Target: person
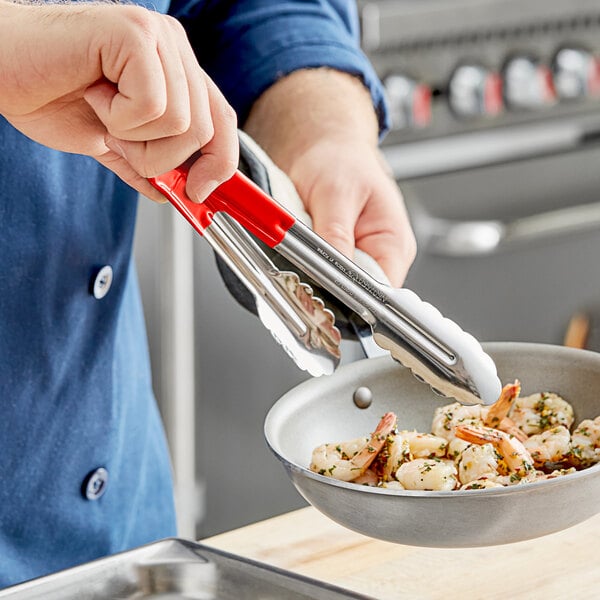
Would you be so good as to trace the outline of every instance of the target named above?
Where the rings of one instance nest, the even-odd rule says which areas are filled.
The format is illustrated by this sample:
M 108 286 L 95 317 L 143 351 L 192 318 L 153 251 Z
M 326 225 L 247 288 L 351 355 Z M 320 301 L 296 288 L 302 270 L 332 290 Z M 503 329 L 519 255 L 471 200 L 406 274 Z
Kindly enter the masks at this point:
M 0 0 L 0 168 L 2 191 L 0 206 L 0 435 L 0 586 L 5 586 L 176 534 L 168 451 L 151 386 L 145 332 L 131 249 L 138 193 L 156 201 L 164 201 L 146 179 L 172 169 L 200 149 L 201 155 L 191 168 L 186 192 L 198 202 L 233 174 L 238 162 L 237 126 L 246 130 L 295 183 L 319 234 L 350 256 L 355 246 L 374 256 L 395 286 L 401 284 L 414 257 L 415 243 L 400 194 L 382 160 L 377 144 L 387 126 L 381 85 L 359 46 L 355 4 L 346 0 L 171 0 L 135 5 L 88 3 L 31 4 Z

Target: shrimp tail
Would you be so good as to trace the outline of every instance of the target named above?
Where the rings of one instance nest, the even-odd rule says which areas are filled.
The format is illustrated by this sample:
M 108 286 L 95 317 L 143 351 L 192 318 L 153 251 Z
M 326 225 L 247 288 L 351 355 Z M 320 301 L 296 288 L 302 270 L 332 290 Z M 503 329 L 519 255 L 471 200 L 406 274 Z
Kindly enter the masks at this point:
M 353 457 L 351 461 L 355 467 L 359 469 L 357 476 L 365 472 L 385 445 L 387 438 L 393 431 L 396 426 L 397 418 L 393 412 L 389 412 L 384 414 L 370 438 L 367 444 Z
M 489 427 L 498 427 L 498 426 L 508 414 L 515 400 L 519 395 L 521 390 L 521 386 L 520 382 L 517 378 L 512 384 L 508 384 L 503 387 L 499 398 L 494 404 L 490 406 L 489 410 L 484 420 L 484 424 Z
M 525 442 L 528 438 L 527 434 L 519 428 L 517 424 L 509 417 L 504 417 L 497 428 L 511 435 L 517 439 L 521 442 Z

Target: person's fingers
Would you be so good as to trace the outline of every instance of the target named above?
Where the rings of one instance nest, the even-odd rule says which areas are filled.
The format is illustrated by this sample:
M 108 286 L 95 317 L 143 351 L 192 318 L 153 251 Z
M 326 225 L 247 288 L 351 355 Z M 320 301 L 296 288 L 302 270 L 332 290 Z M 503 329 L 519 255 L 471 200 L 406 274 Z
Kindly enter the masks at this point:
M 238 165 L 239 159 L 239 143 L 237 133 L 237 118 L 234 111 L 213 82 L 208 79 L 207 86 L 211 114 L 214 128 L 214 134 L 211 141 L 201 147 L 201 154 L 189 171 L 186 189 L 189 197 L 195 201 L 203 201 L 220 184 L 232 177 Z
M 314 231 L 347 256 L 353 259 L 354 247 L 358 248 L 373 257 L 382 268 L 393 286 L 401 286 L 416 254 L 416 244 L 401 194 L 396 183 L 377 160 L 370 160 L 365 154 L 360 164 L 354 164 L 354 168 L 345 168 L 337 171 L 329 169 L 310 180 L 310 186 L 297 185 L 301 196 L 312 218 Z
M 311 202 L 311 213 L 314 231 L 352 260 L 355 247 L 361 249 L 375 259 L 382 268 L 393 286 L 401 286 L 415 257 L 416 247 L 415 240 L 402 202 L 397 192 L 391 186 L 376 190 L 367 196 L 358 188 L 349 186 L 345 190 L 340 186 L 331 185 L 328 192 L 326 185 L 319 188 L 319 196 L 322 201 Z
M 159 53 L 156 35 L 148 35 L 147 31 L 153 31 L 156 27 L 155 18 L 147 11 L 140 11 L 136 18 L 143 22 L 143 27 L 128 27 L 128 21 L 124 22 L 120 40 L 114 40 L 113 44 L 108 44 L 101 49 L 102 70 L 105 80 L 89 87 L 84 93 L 84 97 L 94 110 L 109 132 L 124 137 L 124 133 L 156 120 L 164 114 L 167 107 L 167 89 L 164 66 Z
M 108 136 L 105 141 L 106 145 L 112 150 L 123 157 L 141 177 L 153 177 L 164 173 L 180 165 L 199 149 L 200 145 L 196 137 L 190 134 L 170 137 L 146 142 L 134 142 L 113 138 Z
M 185 92 L 188 96 L 187 105 L 190 111 L 190 124 L 185 132 L 145 141 L 135 141 L 107 136 L 105 143 L 113 151 L 126 159 L 136 172 L 143 177 L 156 176 L 176 167 L 198 151 L 202 151 L 201 158 L 190 172 L 189 194 L 196 200 L 202 200 L 220 183 L 231 177 L 238 163 L 237 119 L 234 112 L 216 86 L 199 66 L 186 38 L 179 39 L 179 58 L 185 84 Z M 181 87 L 169 84 L 169 75 L 165 79 L 168 90 L 168 102 L 181 91 Z M 135 130 L 136 135 L 148 128 L 155 132 L 156 123 L 150 123 Z M 165 69 L 170 65 L 165 62 Z
M 120 155 L 112 151 L 109 151 L 99 156 L 95 156 L 97 161 L 112 171 L 126 183 L 148 198 L 158 203 L 164 203 L 168 200 L 149 183 L 147 179 L 139 175 L 127 161 Z
M 377 187 L 374 191 L 364 211 L 356 225 L 356 247 L 364 251 L 377 261 L 388 277 L 392 285 L 396 287 L 401 286 L 416 255 L 416 242 L 404 204 L 394 182 L 390 182 Z
M 145 179 L 173 169 L 201 150 L 205 153 L 192 172 L 190 190 L 195 199 L 200 199 L 209 192 L 203 191 L 231 177 L 238 163 L 237 125 L 235 113 L 199 65 L 182 26 L 172 18 L 140 7 L 95 5 L 87 11 L 67 11 L 67 7 L 57 7 L 48 23 L 54 26 L 43 30 L 27 9 L 23 15 L 15 13 L 25 24 L 33 21 L 33 29 L 43 41 L 39 57 L 48 61 L 48 67 L 35 71 L 24 88 L 27 98 L 34 96 L 33 109 L 27 111 L 13 102 L 10 87 L 0 100 L 0 106 L 8 106 L 7 116 L 18 129 L 41 143 L 60 150 L 87 154 L 96 158 L 137 189 L 156 200 L 163 200 Z M 60 58 L 66 21 L 71 21 L 76 45 L 66 55 L 71 61 L 50 59 L 56 47 Z M 42 94 L 36 94 L 51 78 L 53 68 L 58 73 L 57 82 Z M 43 9 L 44 16 L 51 9 Z
M 190 81 L 190 89 L 194 89 L 192 95 L 195 99 L 204 92 L 209 98 L 204 102 L 194 101 L 192 105 L 192 127 L 184 134 L 146 142 L 133 142 L 107 137 L 106 144 L 109 148 L 126 159 L 139 175 L 146 177 L 159 175 L 181 164 L 200 149 L 203 154 L 192 168 L 188 177 L 188 192 L 195 201 L 203 200 L 218 185 L 232 176 L 238 164 L 238 156 L 237 121 L 235 113 L 211 80 L 205 75 L 202 80 L 198 77 Z M 196 132 L 199 128 L 205 136 L 209 122 L 212 134 L 209 140 L 200 139 Z
M 193 54 L 183 30 L 174 19 L 164 17 L 161 22 L 156 47 L 144 57 L 150 64 L 150 67 L 139 69 L 141 59 L 135 54 L 122 70 L 117 86 L 111 91 L 105 82 L 99 82 L 86 90 L 86 98 L 95 109 L 101 121 L 105 124 L 110 135 L 115 138 L 130 141 L 148 141 L 186 133 L 191 125 L 190 92 L 188 88 L 188 80 L 192 73 L 187 73 L 185 64 Z M 155 69 L 157 58 L 160 64 L 161 72 L 155 82 L 140 81 L 138 71 L 142 70 L 142 74 Z M 158 95 L 154 107 L 143 94 L 152 92 Z M 147 102 L 142 111 L 136 112 L 135 108 L 140 101 Z M 196 62 L 195 76 L 200 76 L 200 69 Z
M 311 216 L 314 231 L 338 250 L 350 258 L 353 258 L 355 243 L 354 231 L 356 223 L 365 203 L 359 197 L 348 180 L 335 178 L 320 180 L 314 185 L 305 201 Z

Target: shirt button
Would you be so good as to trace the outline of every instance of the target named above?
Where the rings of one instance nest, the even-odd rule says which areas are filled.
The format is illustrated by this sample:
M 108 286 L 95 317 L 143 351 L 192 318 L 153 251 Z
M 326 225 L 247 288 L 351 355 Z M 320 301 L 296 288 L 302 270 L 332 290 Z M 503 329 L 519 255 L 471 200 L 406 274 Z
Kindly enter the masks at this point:
M 98 300 L 104 298 L 110 289 L 113 278 L 113 271 L 110 265 L 105 265 L 97 273 L 94 279 L 92 289 L 93 296 Z
M 85 498 L 89 500 L 97 500 L 105 493 L 108 480 L 108 472 L 105 468 L 101 467 L 89 473 L 84 480 L 82 487 L 82 493 Z

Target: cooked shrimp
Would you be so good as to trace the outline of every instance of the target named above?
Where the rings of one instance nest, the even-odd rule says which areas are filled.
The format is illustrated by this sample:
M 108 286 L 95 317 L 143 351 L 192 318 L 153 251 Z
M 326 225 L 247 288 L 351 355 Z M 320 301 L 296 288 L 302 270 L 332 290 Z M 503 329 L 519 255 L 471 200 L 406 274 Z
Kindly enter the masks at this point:
M 455 431 L 457 437 L 476 444 L 481 444 L 490 443 L 501 456 L 511 475 L 511 479 L 515 482 L 528 477 L 534 473 L 533 459 L 529 453 L 520 441 L 506 433 L 495 429 L 481 426 L 463 425 L 458 425 Z
M 408 442 L 410 452 L 413 458 L 432 458 L 436 457 L 440 458 L 445 457 L 448 445 L 448 441 L 445 438 L 430 434 L 404 430 L 397 433 L 396 436 Z
M 457 402 L 436 409 L 432 423 L 432 433 L 451 441 L 455 437 L 454 430 L 457 425 L 469 425 L 494 427 L 515 436 L 522 441 L 527 437 L 517 426 L 512 419 L 507 416 L 521 389 L 520 382 L 515 379 L 515 383 L 505 385 L 498 400 L 488 408 L 480 405 L 464 406 Z
M 454 490 L 457 486 L 458 482 L 457 477 L 457 471 L 453 461 L 436 458 L 432 459 L 416 459 L 402 464 L 396 473 L 396 478 L 406 490 L 424 490 L 447 491 Z
M 556 469 L 549 473 L 538 472 L 537 475 L 536 480 L 546 480 L 564 476 L 576 472 L 576 469 L 573 467 L 569 468 L 563 469 Z
M 565 460 L 571 455 L 571 436 L 569 431 L 565 426 L 561 425 L 550 429 L 546 430 L 541 433 L 530 436 L 523 444 L 532 456 L 535 466 L 540 467 L 549 462 L 560 462 Z
M 572 406 L 560 396 L 554 393 L 544 392 L 516 399 L 510 412 L 509 416 L 525 434 L 529 436 L 541 433 L 541 432 L 559 425 L 563 425 L 569 429 L 572 425 L 574 417 Z
M 505 417 L 497 428 L 522 442 L 528 439 L 527 434 L 522 431 L 513 420 L 509 417 Z
M 376 487 L 379 482 L 379 477 L 374 471 L 367 468 L 365 472 L 354 479 L 353 482 L 360 485 L 364 485 Z
M 521 388 L 520 382 L 517 380 L 512 384 L 508 384 L 503 387 L 499 398 L 495 403 L 490 406 L 483 419 L 483 424 L 488 427 L 498 428 L 501 422 L 508 414 L 515 400 L 519 395 Z
M 461 486 L 459 490 L 475 490 L 492 488 L 505 487 L 506 484 L 500 482 L 497 477 L 495 473 L 490 473 Z
M 465 406 L 457 402 L 440 407 L 435 409 L 431 430 L 434 435 L 438 436 L 450 441 L 455 438 L 454 431 L 456 426 L 460 424 L 466 424 L 479 425 L 483 422 L 482 405 Z
M 498 400 L 488 408 L 482 407 L 483 425 L 495 428 L 514 436 L 522 442 L 526 440 L 527 436 L 508 415 L 515 401 L 519 395 L 521 388 L 520 381 L 516 379 L 514 383 L 505 385 Z
M 457 402 L 436 409 L 432 423 L 432 433 L 422 433 L 415 430 L 397 430 L 397 416 L 390 412 L 384 415 L 371 435 L 344 442 L 323 444 L 313 451 L 310 468 L 317 473 L 360 485 L 377 486 L 392 490 L 473 490 L 506 486 L 561 477 L 600 462 L 600 416 L 582 421 L 571 435 L 570 430 L 574 417 L 571 405 L 555 393 L 540 393 L 520 398 L 520 381 L 504 386 L 497 402 L 490 406 L 464 406 Z
M 449 442 L 447 450 L 447 458 L 452 459 L 457 463 L 459 462 L 462 452 L 472 444 L 466 441 L 456 437 Z
M 330 476 L 336 479 L 349 482 L 355 480 L 360 476 L 364 474 L 386 442 L 387 436 L 392 432 L 396 425 L 396 414 L 389 412 L 383 416 L 375 430 L 369 438 L 365 437 L 347 442 L 323 444 L 313 451 L 310 469 L 322 475 Z
M 493 444 L 489 443 L 470 443 L 464 439 L 457 437 L 449 444 L 448 455 L 456 460 L 459 480 L 463 485 L 462 489 L 476 489 L 492 487 L 500 487 L 507 484 L 504 477 L 499 474 L 498 470 L 500 457 Z M 517 379 L 513 384 L 505 385 L 498 401 L 489 407 L 487 414 L 482 410 L 483 424 L 501 424 L 510 430 L 517 429 L 516 425 L 506 416 L 520 390 L 520 384 Z M 519 431 L 521 437 L 526 439 L 525 435 Z M 472 482 L 473 486 L 465 487 Z
M 488 477 L 491 475 L 496 476 L 498 471 L 498 456 L 492 443 L 485 443 L 481 445 L 475 444 L 470 444 L 467 448 L 463 450 L 457 463 L 458 473 L 458 477 L 461 484 L 466 484 L 479 479 L 487 475 Z
M 403 463 L 418 458 L 445 458 L 448 441 L 440 437 L 415 431 L 404 430 L 388 436 L 384 446 L 373 465 L 374 471 L 379 474 L 384 481 L 388 481 L 394 477 L 397 470 Z
M 403 463 L 413 459 L 408 439 L 398 435 L 389 435 L 387 439 L 384 447 L 379 454 L 374 465 L 374 470 L 379 474 L 384 482 L 392 480 L 395 476 L 397 470 Z
M 406 489 L 404 487 L 399 481 L 395 480 L 391 480 L 389 481 L 385 481 L 379 486 L 386 489 L 397 490 L 402 490 Z
M 583 420 L 574 430 L 571 436 L 571 462 L 577 467 L 584 468 L 600 461 L 600 415 L 593 420 L 589 419 Z

